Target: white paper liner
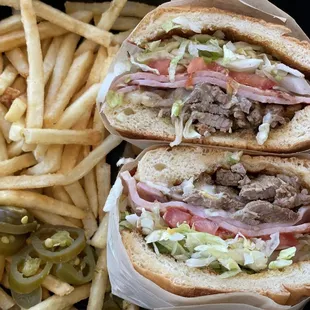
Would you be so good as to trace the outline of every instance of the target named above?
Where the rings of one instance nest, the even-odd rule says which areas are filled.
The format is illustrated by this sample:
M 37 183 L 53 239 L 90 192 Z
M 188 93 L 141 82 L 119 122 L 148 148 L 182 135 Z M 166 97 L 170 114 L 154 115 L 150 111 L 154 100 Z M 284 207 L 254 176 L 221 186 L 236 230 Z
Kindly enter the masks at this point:
M 111 190 L 105 206 L 105 211 L 109 211 L 109 221 L 107 251 L 109 277 L 111 282 L 112 293 L 118 296 L 147 309 L 202 310 L 257 310 L 261 309 L 268 310 L 300 310 L 309 301 L 309 297 L 293 307 L 280 305 L 276 303 L 270 298 L 254 293 L 248 293 L 242 292 L 238 293 L 216 294 L 207 296 L 188 298 L 179 296 L 166 291 L 151 281 L 139 274 L 132 265 L 123 244 L 119 230 L 119 199 L 122 193 L 122 183 L 119 176 Z M 133 169 L 146 152 L 157 147 L 156 145 L 142 151 L 135 161 L 129 163 L 123 166 L 120 172 Z
M 291 29 L 293 36 L 302 40 L 310 41 L 309 39 L 293 18 L 266 0 L 256 1 L 258 0 L 177 0 L 165 3 L 159 7 L 180 6 L 189 5 L 196 6 L 216 7 L 232 11 L 241 14 L 263 19 L 266 21 L 281 24 Z M 127 58 L 127 52 L 134 54 L 138 48 L 126 41 L 124 41 L 109 69 L 108 75 L 103 82 L 97 98 L 97 106 L 100 111 L 106 95 L 114 78 L 120 74 L 114 72 L 115 64 Z M 164 143 L 169 143 L 166 141 L 135 139 L 124 137 L 111 126 L 104 113 L 100 113 L 105 126 L 110 133 L 120 136 L 128 142 L 142 149 L 146 148 L 153 145 L 158 145 Z M 275 154 L 278 155 L 289 156 L 309 152 L 309 150 L 305 150 L 305 151 L 281 154 Z M 257 151 L 251 151 L 251 154 L 268 154 L 272 155 L 272 153 Z M 233 147 L 223 147 L 223 149 L 229 150 L 233 150 Z M 207 146 L 213 148 L 219 148 L 216 146 Z M 186 145 L 186 142 L 181 144 Z

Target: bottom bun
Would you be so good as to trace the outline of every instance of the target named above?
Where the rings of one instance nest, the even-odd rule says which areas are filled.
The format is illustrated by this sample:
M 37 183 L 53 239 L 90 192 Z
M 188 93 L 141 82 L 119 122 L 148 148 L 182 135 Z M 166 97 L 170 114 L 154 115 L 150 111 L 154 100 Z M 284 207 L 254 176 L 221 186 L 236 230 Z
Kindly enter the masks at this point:
M 155 283 L 162 288 L 174 294 L 186 297 L 194 297 L 213 294 L 239 292 L 246 292 L 257 293 L 268 297 L 280 304 L 286 304 L 293 305 L 298 303 L 304 296 L 310 296 L 310 265 L 309 261 L 305 261 L 294 264 L 282 270 L 271 270 L 253 274 L 242 273 L 230 278 L 222 278 L 207 268 L 201 269 L 188 267 L 185 263 L 177 261 L 171 257 L 162 254 L 156 255 L 153 249 L 144 241 L 143 236 L 136 232 L 122 231 L 122 240 L 131 261 L 135 269 L 142 275 Z

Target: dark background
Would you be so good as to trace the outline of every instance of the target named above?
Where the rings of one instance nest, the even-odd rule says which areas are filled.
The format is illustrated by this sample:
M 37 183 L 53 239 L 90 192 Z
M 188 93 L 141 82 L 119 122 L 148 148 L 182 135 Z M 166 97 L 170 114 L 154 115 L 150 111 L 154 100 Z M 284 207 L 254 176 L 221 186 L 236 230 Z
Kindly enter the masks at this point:
M 308 36 L 310 37 L 310 25 L 309 18 L 310 18 L 308 9 L 307 0 L 270 0 L 270 2 L 274 4 L 287 13 L 292 16 Z M 124 143 L 123 143 L 109 154 L 107 161 L 113 166 L 115 167 L 115 164 L 120 157 L 124 148 Z M 47 3 L 53 6 L 63 10 L 64 6 L 63 5 L 64 1 L 54 0 L 44 0 L 43 2 Z M 9 16 L 11 13 L 11 9 L 6 7 L 0 7 L 0 19 Z M 158 5 L 163 3 L 167 1 L 155 0 L 146 0 L 144 1 L 134 0 L 138 2 L 143 2 L 154 5 Z M 82 302 L 77 305 L 78 310 L 84 310 L 87 306 L 87 302 Z M 102 1 L 89 0 L 79 0 L 77 1 L 90 2 L 100 2 Z M 303 309 L 305 310 L 310 310 L 310 304 Z M 115 170 L 112 177 L 114 179 L 116 172 Z M 258 2 L 261 0 L 257 0 Z M 104 0 L 103 1 L 108 1 Z

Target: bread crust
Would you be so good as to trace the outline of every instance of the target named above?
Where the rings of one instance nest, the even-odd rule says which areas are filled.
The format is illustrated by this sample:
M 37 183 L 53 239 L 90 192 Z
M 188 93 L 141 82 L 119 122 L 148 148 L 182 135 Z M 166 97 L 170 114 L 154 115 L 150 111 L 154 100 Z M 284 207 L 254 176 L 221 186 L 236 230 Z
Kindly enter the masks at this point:
M 310 275 L 305 280 L 305 272 L 310 266 L 309 262 L 304 262 L 296 263 L 282 271 L 278 270 L 266 271 L 256 274 L 244 274 L 238 275 L 232 278 L 222 279 L 207 269 L 195 269 L 187 267 L 184 263 L 177 262 L 172 258 L 162 254 L 160 260 L 151 248 L 146 243 L 141 235 L 135 232 L 121 231 L 122 240 L 130 260 L 136 271 L 162 288 L 174 294 L 185 297 L 195 297 L 215 294 L 241 292 L 248 292 L 257 293 L 270 298 L 279 304 L 286 305 L 296 305 L 304 296 L 310 296 Z M 191 274 L 181 279 L 176 276 L 175 270 L 183 270 L 184 274 Z M 190 277 L 203 279 L 198 281 L 190 280 Z M 302 277 L 304 283 L 298 283 Z M 213 285 L 215 281 L 218 286 Z M 269 286 L 268 282 L 274 284 Z M 186 281 L 189 281 L 187 286 Z M 138 258 L 142 255 L 141 259 Z
M 269 23 L 263 20 L 212 7 L 182 6 L 184 7 L 176 7 L 158 8 L 150 12 L 139 24 L 132 33 L 128 39 L 132 43 L 140 45 L 148 41 L 159 39 L 166 34 L 161 26 L 163 22 L 170 20 L 178 16 L 183 16 L 195 22 L 199 17 L 202 18 L 201 24 L 202 32 L 222 30 L 231 38 L 235 40 L 242 40 L 251 43 L 261 45 L 270 53 L 286 64 L 304 72 L 308 77 L 310 74 L 310 43 L 306 41 L 301 41 L 294 37 L 290 36 L 291 30 L 283 25 Z M 190 33 L 191 29 L 183 27 L 182 30 L 186 33 Z M 174 30 L 171 33 L 180 31 Z M 298 58 L 296 54 L 299 54 Z

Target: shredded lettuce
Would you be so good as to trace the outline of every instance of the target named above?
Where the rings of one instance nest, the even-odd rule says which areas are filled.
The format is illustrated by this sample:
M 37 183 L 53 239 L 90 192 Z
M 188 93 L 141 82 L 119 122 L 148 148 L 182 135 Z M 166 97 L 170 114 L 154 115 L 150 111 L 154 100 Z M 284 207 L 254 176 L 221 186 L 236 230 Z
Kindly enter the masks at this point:
M 174 122 L 175 130 L 175 140 L 169 144 L 172 147 L 179 145 L 182 141 L 183 131 L 183 113 L 181 113 L 181 116 L 176 118 Z
M 270 129 L 270 124 L 268 123 L 264 123 L 259 126 L 259 132 L 257 134 L 256 138 L 257 142 L 259 145 L 263 145 L 267 140 L 269 135 Z
M 178 100 L 174 102 L 172 106 L 171 113 L 171 117 L 178 117 L 180 114 L 182 110 L 184 103 L 182 100 Z
M 132 64 L 138 67 L 143 71 L 155 73 L 155 74 L 160 75 L 159 71 L 156 69 L 150 67 L 144 64 L 142 64 L 138 62 L 134 59 L 133 55 L 130 55 L 130 60 Z
M 182 59 L 186 50 L 187 45 L 188 47 L 189 41 L 187 40 L 183 40 L 178 51 L 177 56 L 176 56 L 171 60 L 170 65 L 168 70 L 169 74 L 169 78 L 171 82 L 174 82 L 175 80 L 176 69 L 179 61 Z
M 153 51 L 155 50 L 160 46 L 161 40 L 156 40 L 158 41 L 154 41 L 146 43 L 146 49 L 149 51 Z
M 285 268 L 285 267 L 289 266 L 294 262 L 291 260 L 275 260 L 277 261 L 273 261 L 269 263 L 268 268 L 272 270 Z
M 110 108 L 114 108 L 122 104 L 123 103 L 123 99 L 124 95 L 123 93 L 119 93 L 115 91 L 109 90 L 106 97 L 106 101 L 108 105 Z
M 243 152 L 241 151 L 237 152 L 232 152 L 234 153 L 229 152 L 227 160 L 227 163 L 232 166 L 233 165 L 234 165 L 240 162 L 241 158 L 243 154 Z
M 200 267 L 204 267 L 208 266 L 217 259 L 211 256 L 207 258 L 191 258 L 187 260 L 186 261 L 186 265 L 189 267 L 196 267 L 194 268 Z
M 296 247 L 291 247 L 280 251 L 279 255 L 277 259 L 282 260 L 288 260 L 294 257 L 296 253 Z
M 168 21 L 162 24 L 162 26 L 161 26 L 163 30 L 167 33 L 173 29 L 180 28 L 181 28 L 181 25 L 179 25 L 175 24 L 171 19 L 170 21 Z
M 201 135 L 197 132 L 192 124 L 193 120 L 193 119 L 192 115 L 187 121 L 185 124 L 183 131 L 183 137 L 186 139 L 197 139 L 201 138 Z

